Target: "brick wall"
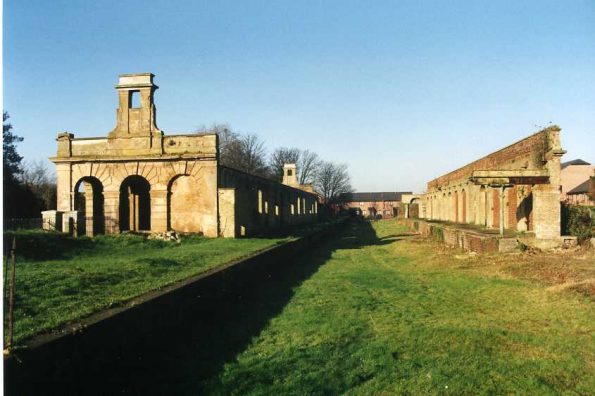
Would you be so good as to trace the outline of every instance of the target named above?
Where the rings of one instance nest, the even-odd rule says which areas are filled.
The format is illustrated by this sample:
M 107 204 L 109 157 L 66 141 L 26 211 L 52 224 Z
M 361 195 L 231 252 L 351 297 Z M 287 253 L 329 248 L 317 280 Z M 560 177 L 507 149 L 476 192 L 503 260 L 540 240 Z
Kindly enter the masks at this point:
M 535 231 L 536 238 L 547 239 L 559 237 L 560 219 L 559 203 L 554 201 L 551 194 L 560 188 L 560 158 L 564 153 L 560 146 L 559 127 L 552 126 L 427 183 L 427 192 L 422 199 L 426 209 L 425 218 L 450 222 L 474 224 L 498 229 L 502 225 L 507 229 L 525 231 Z M 490 171 L 493 176 L 471 179 L 474 171 Z M 540 193 L 535 194 L 537 186 Z M 504 196 L 500 195 L 504 187 Z M 536 199 L 541 201 L 533 204 Z
M 456 181 L 468 179 L 474 170 L 505 169 L 518 169 L 522 168 L 531 169 L 542 169 L 544 156 L 548 148 L 548 134 L 550 127 L 521 140 L 475 161 L 469 164 L 433 180 L 428 183 L 428 190 L 446 184 Z M 551 127 L 551 130 L 560 130 L 556 127 Z
M 385 218 L 390 218 L 394 217 L 394 209 L 399 207 L 400 202 L 396 201 L 381 201 L 377 202 L 349 202 L 344 205 L 348 208 L 360 209 L 363 213 L 365 210 L 365 216 L 370 216 L 371 214 L 369 212 L 370 208 L 374 208 L 377 215 L 381 215 Z

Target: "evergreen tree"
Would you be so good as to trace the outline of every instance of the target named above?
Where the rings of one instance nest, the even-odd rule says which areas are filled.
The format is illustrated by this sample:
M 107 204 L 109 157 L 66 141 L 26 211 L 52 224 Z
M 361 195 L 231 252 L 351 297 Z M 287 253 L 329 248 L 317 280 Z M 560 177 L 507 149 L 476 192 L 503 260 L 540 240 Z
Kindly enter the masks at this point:
M 12 125 L 7 122 L 9 116 L 6 110 L 3 114 L 3 160 L 4 182 L 17 182 L 17 176 L 22 173 L 21 162 L 23 158 L 16 152 L 16 144 L 24 140 L 22 137 L 15 135 L 12 131 Z
M 24 185 L 20 182 L 19 177 L 23 172 L 22 163 L 22 156 L 19 155 L 16 149 L 16 144 L 24 140 L 23 138 L 13 133 L 11 124 L 7 122 L 9 116 L 7 112 L 3 112 L 3 157 L 4 217 L 5 221 L 16 218 L 24 218 L 39 217 L 41 209 L 40 202 L 28 186 Z

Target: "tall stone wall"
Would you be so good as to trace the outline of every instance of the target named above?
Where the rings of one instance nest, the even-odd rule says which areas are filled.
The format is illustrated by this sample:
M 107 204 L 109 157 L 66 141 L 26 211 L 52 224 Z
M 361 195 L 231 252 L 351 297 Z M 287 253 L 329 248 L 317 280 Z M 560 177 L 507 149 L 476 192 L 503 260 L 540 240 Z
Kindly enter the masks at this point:
M 537 237 L 542 239 L 555 238 L 560 235 L 560 209 L 559 200 L 560 178 L 560 158 L 564 153 L 560 146 L 559 127 L 552 126 L 427 183 L 427 193 L 423 196 L 424 215 L 429 219 L 480 225 L 490 228 L 503 228 L 521 231 L 533 231 Z
M 284 227 L 317 221 L 318 215 L 318 209 L 317 196 L 306 191 L 242 172 L 228 167 L 219 166 L 220 211 L 219 222 L 223 236 L 247 236 L 265 233 Z

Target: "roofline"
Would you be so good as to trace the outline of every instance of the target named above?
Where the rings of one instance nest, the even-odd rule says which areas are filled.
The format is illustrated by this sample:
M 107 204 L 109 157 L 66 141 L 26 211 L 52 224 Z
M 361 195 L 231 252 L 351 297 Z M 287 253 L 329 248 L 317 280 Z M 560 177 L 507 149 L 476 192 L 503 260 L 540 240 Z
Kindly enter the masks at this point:
M 269 179 L 265 177 L 249 173 L 238 169 L 223 165 L 219 164 L 218 166 L 229 170 L 235 172 L 259 179 L 268 183 L 277 184 L 285 188 L 286 188 L 307 194 L 312 195 L 317 197 L 319 195 L 314 192 L 310 192 L 297 188 L 290 186 L 274 180 Z
M 491 155 L 498 153 L 518 144 L 519 143 L 529 139 L 533 137 L 546 131 L 554 130 L 559 132 L 562 129 L 557 125 L 551 125 L 526 137 L 516 141 L 510 144 L 495 151 L 490 152 L 475 160 L 471 162 L 457 168 L 449 172 L 434 178 L 427 183 L 428 185 L 434 182 L 443 177 L 448 176 L 473 164 L 478 162 Z

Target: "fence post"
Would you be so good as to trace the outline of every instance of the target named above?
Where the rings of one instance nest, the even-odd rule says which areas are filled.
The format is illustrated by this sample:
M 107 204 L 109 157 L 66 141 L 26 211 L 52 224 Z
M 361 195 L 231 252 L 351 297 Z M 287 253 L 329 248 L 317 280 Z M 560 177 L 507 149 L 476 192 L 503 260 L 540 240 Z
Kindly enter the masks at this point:
M 10 286 L 9 303 L 8 331 L 8 339 L 6 344 L 4 353 L 9 355 L 13 342 L 14 318 L 14 306 L 16 287 L 16 237 L 13 237 L 12 246 L 10 250 L 11 264 L 12 269 Z

